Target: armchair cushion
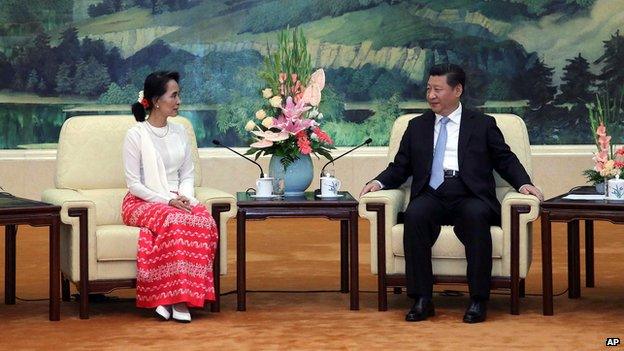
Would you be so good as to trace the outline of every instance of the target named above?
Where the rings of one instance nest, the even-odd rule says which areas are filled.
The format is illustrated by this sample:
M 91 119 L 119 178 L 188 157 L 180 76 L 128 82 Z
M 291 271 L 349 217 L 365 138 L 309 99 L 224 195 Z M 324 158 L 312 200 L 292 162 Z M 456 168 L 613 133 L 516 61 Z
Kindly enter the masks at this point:
M 432 249 L 432 259 L 439 259 L 444 258 L 451 259 L 466 259 L 464 246 L 454 233 L 452 226 L 442 226 L 438 239 Z M 492 239 L 492 257 L 500 259 L 503 254 L 503 232 L 501 227 L 497 226 L 490 226 L 490 232 Z M 392 250 L 394 255 L 404 257 L 403 240 L 404 224 L 398 224 L 392 227 Z
M 124 197 L 128 191 L 125 187 L 119 189 L 104 189 L 82 190 L 78 190 L 79 193 L 95 203 L 97 209 L 96 214 L 96 225 L 107 225 L 124 224 L 121 215 L 121 206 Z
M 98 262 L 107 261 L 136 261 L 140 228 L 123 225 L 102 225 L 97 227 L 96 231 L 97 245 L 96 254 Z

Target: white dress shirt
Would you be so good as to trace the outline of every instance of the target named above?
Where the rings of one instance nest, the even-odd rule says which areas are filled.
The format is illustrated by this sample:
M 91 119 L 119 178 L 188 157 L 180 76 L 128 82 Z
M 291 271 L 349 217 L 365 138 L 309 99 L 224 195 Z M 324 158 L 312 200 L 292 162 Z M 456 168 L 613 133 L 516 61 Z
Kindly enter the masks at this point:
M 184 126 L 174 123 L 168 122 L 168 126 L 159 128 L 148 125 L 149 134 L 158 155 L 162 160 L 165 168 L 169 191 L 177 193 L 190 199 L 193 205 L 198 203 L 194 196 L 194 164 L 192 159 L 190 146 Z M 140 124 L 137 125 L 128 130 L 124 141 L 123 156 L 126 180 L 130 193 L 148 202 L 169 203 L 175 196 L 171 194 L 167 195 L 156 192 L 146 187 L 141 155 L 141 141 Z
M 458 158 L 458 144 L 460 127 L 462 110 L 462 106 L 460 102 L 458 108 L 452 112 L 447 117 L 451 120 L 446 124 L 447 132 L 447 138 L 443 164 L 443 170 L 452 170 L 459 171 Z M 435 145 L 437 141 L 441 126 L 440 120 L 445 116 L 436 114 L 436 117 L 434 127 L 434 141 L 433 150 L 435 150 Z

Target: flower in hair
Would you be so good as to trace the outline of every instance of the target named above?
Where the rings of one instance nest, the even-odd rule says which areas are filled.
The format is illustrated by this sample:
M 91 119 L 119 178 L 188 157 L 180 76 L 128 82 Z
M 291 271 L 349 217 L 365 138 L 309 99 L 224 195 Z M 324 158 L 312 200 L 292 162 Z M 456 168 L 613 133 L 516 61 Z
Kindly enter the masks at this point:
M 142 89 L 140 92 L 139 90 L 137 102 L 141 103 L 141 104 L 146 110 L 149 106 L 149 102 L 144 96 L 144 92 Z

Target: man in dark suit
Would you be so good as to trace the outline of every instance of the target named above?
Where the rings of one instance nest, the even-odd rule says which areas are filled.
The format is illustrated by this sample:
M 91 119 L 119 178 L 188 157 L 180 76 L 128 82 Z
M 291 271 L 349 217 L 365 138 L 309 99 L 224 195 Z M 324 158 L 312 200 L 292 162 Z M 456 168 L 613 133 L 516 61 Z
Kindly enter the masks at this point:
M 486 305 L 490 292 L 492 257 L 491 225 L 500 225 L 501 206 L 496 197 L 493 170 L 495 170 L 519 192 L 534 195 L 543 200 L 543 194 L 531 184 L 530 178 L 516 156 L 505 142 L 502 134 L 493 117 L 463 108 L 460 102 L 465 86 L 465 74 L 461 67 L 451 64 L 441 64 L 430 68 L 426 97 L 431 109 L 421 116 L 410 121 L 393 162 L 372 181 L 365 186 L 360 195 L 376 190 L 398 188 L 412 175 L 410 202 L 405 212 L 404 233 L 404 245 L 408 296 L 416 301 L 405 317 L 408 322 L 424 320 L 435 313 L 432 300 L 433 282 L 431 259 L 431 249 L 438 237 L 441 225 L 453 225 L 455 233 L 464 245 L 467 259 L 467 275 L 471 302 L 463 318 L 465 323 L 479 323 L 486 319 Z

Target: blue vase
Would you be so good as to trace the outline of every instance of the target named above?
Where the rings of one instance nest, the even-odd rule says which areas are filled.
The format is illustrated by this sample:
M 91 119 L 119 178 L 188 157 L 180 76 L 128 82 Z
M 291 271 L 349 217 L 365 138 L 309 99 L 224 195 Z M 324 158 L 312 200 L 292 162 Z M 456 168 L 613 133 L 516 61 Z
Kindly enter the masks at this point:
M 274 190 L 280 186 L 278 184 L 283 180 L 284 196 L 303 196 L 304 192 L 310 185 L 313 179 L 313 164 L 310 155 L 306 155 L 300 154 L 298 160 L 288 165 L 285 171 L 281 161 L 282 157 L 272 155 L 269 166 L 269 173 L 271 177 L 273 177 L 275 183 Z

